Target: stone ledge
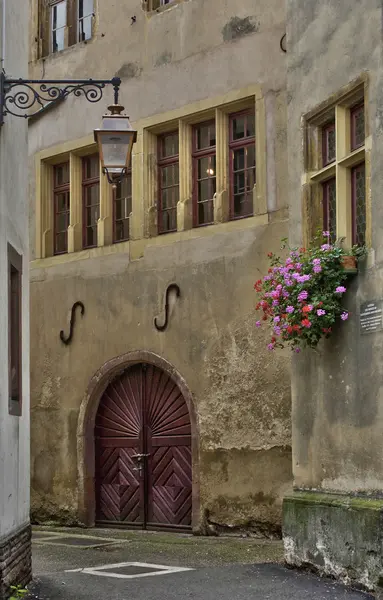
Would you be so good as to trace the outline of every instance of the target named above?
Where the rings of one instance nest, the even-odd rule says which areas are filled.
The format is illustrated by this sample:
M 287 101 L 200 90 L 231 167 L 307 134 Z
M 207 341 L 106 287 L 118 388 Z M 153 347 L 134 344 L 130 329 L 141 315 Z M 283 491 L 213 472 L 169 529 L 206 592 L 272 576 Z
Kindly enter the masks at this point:
M 283 538 L 286 563 L 296 567 L 309 567 L 327 576 L 333 576 L 347 584 L 356 583 L 369 590 L 378 588 L 380 576 L 383 571 L 383 499 L 298 491 L 284 498 L 283 507 Z
M 0 542 L 0 600 L 5 599 L 9 597 L 11 585 L 19 585 L 24 586 L 29 583 L 32 577 L 31 554 L 31 527 L 29 523 Z

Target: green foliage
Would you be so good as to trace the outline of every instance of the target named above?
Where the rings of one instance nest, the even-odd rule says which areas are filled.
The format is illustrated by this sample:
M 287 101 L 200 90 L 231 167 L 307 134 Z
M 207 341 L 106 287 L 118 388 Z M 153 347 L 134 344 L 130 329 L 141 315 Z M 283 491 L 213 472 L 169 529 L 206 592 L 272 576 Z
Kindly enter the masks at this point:
M 11 586 L 12 594 L 12 595 L 9 600 L 19 600 L 24 598 L 28 592 L 28 590 L 18 585 L 15 586 Z

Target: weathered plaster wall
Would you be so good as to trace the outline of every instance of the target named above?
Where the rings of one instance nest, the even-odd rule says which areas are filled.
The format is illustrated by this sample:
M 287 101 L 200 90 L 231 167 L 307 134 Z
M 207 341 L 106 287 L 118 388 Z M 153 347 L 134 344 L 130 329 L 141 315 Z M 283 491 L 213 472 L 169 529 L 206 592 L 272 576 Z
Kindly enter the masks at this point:
M 76 432 L 80 405 L 92 375 L 106 362 L 130 351 L 149 350 L 165 358 L 179 371 L 193 394 L 199 422 L 201 514 L 218 525 L 258 527 L 257 522 L 280 524 L 281 500 L 291 484 L 289 355 L 273 358 L 265 350 L 266 342 L 255 328 L 253 281 L 266 271 L 265 256 L 288 231 L 284 212 L 286 180 L 285 56 L 278 45 L 284 32 L 284 12 L 279 0 L 244 1 L 234 9 L 232 3 L 188 0 L 150 17 L 142 12 L 139 1 L 99 3 L 96 38 L 42 61 L 31 63 L 31 76 L 60 77 L 122 77 L 122 99 L 133 121 L 257 83 L 265 97 L 267 140 L 267 199 L 270 215 L 261 227 L 248 219 L 191 232 L 132 242 L 142 245 L 142 258 L 131 260 L 128 252 L 101 250 L 95 258 L 74 254 L 69 262 L 59 257 L 32 263 L 31 335 L 35 350 L 32 355 L 32 470 L 33 514 L 36 519 L 56 518 L 77 520 L 77 481 Z M 89 134 L 99 123 L 103 106 L 70 99 L 30 126 L 31 184 L 31 234 L 34 239 L 34 154 L 41 149 Z M 165 288 L 171 281 L 179 284 L 183 296 L 175 306 L 168 331 L 157 333 L 152 319 L 161 312 Z M 59 340 L 59 330 L 67 327 L 71 305 L 78 299 L 85 303 L 86 316 L 78 321 L 72 346 L 64 347 Z M 131 26 L 131 16 L 138 18 Z
M 29 266 L 27 171 L 28 160 L 27 125 L 25 121 L 7 116 L 5 123 L 0 131 L 0 279 L 2 283 L 0 287 L 0 333 L 1 337 L 0 354 L 0 543 L 9 535 L 15 533 L 29 522 L 29 284 L 28 280 Z M 8 260 L 7 246 L 9 242 L 19 254 L 23 255 L 22 306 L 22 387 L 23 415 L 19 417 L 9 415 L 8 378 Z M 28 23 L 28 12 L 23 0 L 15 0 L 11 2 L 0 2 L 1 37 L 5 30 L 5 39 L 0 39 L 0 49 L 4 68 L 7 74 L 13 74 L 19 77 L 27 77 L 28 53 L 27 39 Z M 0 580 L 2 575 L 0 568 Z
M 367 300 L 382 298 L 382 237 L 383 215 L 380 199 L 382 184 L 382 120 L 381 35 L 382 6 L 379 0 L 364 0 L 352 5 L 345 0 L 334 3 L 326 1 L 288 0 L 288 136 L 289 158 L 290 235 L 293 242 L 300 243 L 302 233 L 301 206 L 301 176 L 303 172 L 301 117 L 366 71 L 368 76 L 367 135 L 366 144 L 372 147 L 371 161 L 372 223 L 372 250 L 367 269 L 348 285 L 347 301 L 351 316 L 349 322 L 315 353 L 307 351 L 294 361 L 292 390 L 293 400 L 293 464 L 295 484 L 299 487 L 347 492 L 356 491 L 371 492 L 383 490 L 382 449 L 381 440 L 383 421 L 382 355 L 383 347 L 383 333 L 360 336 L 358 321 L 360 304 Z

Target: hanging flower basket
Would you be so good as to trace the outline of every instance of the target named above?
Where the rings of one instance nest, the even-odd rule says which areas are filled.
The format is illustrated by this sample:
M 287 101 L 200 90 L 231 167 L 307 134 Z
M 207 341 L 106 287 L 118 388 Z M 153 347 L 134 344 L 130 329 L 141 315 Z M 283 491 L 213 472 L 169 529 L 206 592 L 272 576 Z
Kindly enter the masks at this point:
M 329 232 L 323 232 L 322 243 L 316 243 L 308 249 L 302 248 L 290 250 L 288 257 L 284 260 L 272 253 L 268 254 L 271 265 L 266 276 L 255 283 L 255 289 L 259 296 L 259 301 L 255 309 L 262 311 L 262 316 L 256 323 L 256 327 L 261 327 L 263 322 L 271 324 L 273 333 L 268 347 L 271 351 L 278 347 L 290 346 L 293 351 L 299 352 L 305 346 L 315 348 L 323 337 L 327 338 L 331 336 L 334 323 L 338 320 L 342 322 L 347 321 L 349 314 L 342 305 L 342 298 L 346 291 L 344 284 L 350 274 L 357 274 L 357 261 L 355 254 L 360 256 L 366 253 L 364 248 L 353 249 L 351 254 L 335 244 L 329 243 Z M 287 248 L 286 239 L 282 248 Z

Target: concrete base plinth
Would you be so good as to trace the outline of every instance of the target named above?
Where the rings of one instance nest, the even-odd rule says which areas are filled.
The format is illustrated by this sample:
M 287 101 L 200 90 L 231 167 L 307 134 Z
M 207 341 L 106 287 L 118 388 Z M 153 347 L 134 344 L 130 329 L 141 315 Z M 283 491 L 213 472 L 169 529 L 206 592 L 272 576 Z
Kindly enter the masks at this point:
M 284 498 L 283 511 L 283 537 L 286 563 L 292 566 L 301 567 L 310 567 L 327 576 L 333 576 L 347 583 L 358 583 L 370 590 L 378 589 L 382 581 L 381 576 L 383 572 L 383 500 L 321 493 L 303 492 L 294 493 Z

